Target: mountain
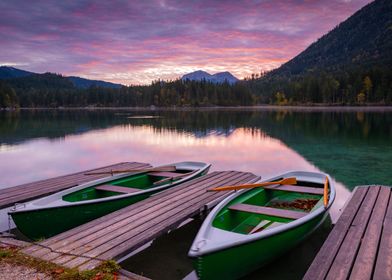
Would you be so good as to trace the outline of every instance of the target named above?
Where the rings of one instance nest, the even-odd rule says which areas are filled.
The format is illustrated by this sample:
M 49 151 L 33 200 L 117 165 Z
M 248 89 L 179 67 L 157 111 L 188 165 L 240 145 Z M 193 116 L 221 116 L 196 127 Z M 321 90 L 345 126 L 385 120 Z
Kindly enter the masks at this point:
M 31 75 L 36 73 L 29 72 L 24 70 L 22 70 L 12 67 L 4 66 L 0 66 L 0 79 L 14 78 L 25 77 Z
M 226 82 L 230 84 L 233 84 L 240 80 L 234 76 L 229 72 L 223 72 L 217 73 L 212 75 L 207 72 L 200 70 L 184 75 L 181 79 L 184 80 L 198 81 L 205 80 L 216 84 L 220 84 Z
M 230 84 L 233 84 L 240 80 L 233 75 L 230 72 L 226 71 L 226 72 L 222 72 L 212 75 L 217 82 L 222 83 L 226 81 Z
M 117 89 L 122 87 L 122 85 L 98 80 L 92 80 L 74 76 L 64 77 L 64 78 L 70 81 L 74 86 L 78 88 L 85 89 L 93 86 L 105 88 L 113 88 Z M 46 75 L 44 74 L 40 74 L 19 69 L 12 67 L 4 66 L 0 66 L 0 79 L 10 79 L 27 77 L 34 75 L 35 78 L 39 77 L 35 75 Z
M 85 89 L 90 87 L 92 86 L 106 88 L 121 88 L 122 86 L 121 84 L 117 84 L 103 81 L 97 80 L 92 80 L 78 77 L 74 76 L 70 76 L 66 78 L 69 79 L 74 85 L 76 87 Z
M 301 53 L 277 69 L 271 72 L 268 76 L 286 76 L 310 73 L 320 71 L 335 71 L 346 67 L 361 66 L 384 65 L 392 65 L 392 0 L 376 0 L 367 5 L 318 40 Z

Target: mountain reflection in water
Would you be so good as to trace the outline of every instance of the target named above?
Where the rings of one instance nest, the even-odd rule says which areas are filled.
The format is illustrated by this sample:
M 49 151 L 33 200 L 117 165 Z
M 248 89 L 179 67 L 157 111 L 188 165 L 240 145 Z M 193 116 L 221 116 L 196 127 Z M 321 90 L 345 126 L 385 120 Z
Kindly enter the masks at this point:
M 337 215 L 354 186 L 361 184 L 392 184 L 388 171 L 392 170 L 392 113 L 388 111 L 365 111 L 359 110 L 347 111 L 269 110 L 190 110 L 176 111 L 76 110 L 29 110 L 17 112 L 0 112 L 0 188 L 110 164 L 123 161 L 133 161 L 148 162 L 154 165 L 178 161 L 193 160 L 209 162 L 213 164 L 212 170 L 233 170 L 250 171 L 265 178 L 289 170 L 315 170 L 329 173 L 338 183 L 337 200 L 332 211 L 333 217 Z

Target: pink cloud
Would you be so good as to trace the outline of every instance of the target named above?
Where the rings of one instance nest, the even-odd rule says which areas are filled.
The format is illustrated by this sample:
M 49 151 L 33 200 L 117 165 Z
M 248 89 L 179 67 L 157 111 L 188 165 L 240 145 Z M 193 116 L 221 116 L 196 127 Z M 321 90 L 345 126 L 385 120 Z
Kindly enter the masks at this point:
M 277 67 L 303 50 L 307 46 L 371 0 L 346 1 L 340 0 L 323 1 L 319 0 L 307 1 L 166 1 L 103 1 L 99 2 L 85 1 L 59 2 L 41 0 L 31 4 L 24 0 L 0 2 L 0 43 L 2 50 L 0 57 L 0 63 L 9 61 L 26 64 L 26 70 L 41 72 L 51 71 L 68 75 L 77 75 L 108 80 L 128 84 L 146 83 L 159 78 L 175 78 L 187 72 L 202 68 L 213 72 L 228 70 L 241 77 L 257 72 Z

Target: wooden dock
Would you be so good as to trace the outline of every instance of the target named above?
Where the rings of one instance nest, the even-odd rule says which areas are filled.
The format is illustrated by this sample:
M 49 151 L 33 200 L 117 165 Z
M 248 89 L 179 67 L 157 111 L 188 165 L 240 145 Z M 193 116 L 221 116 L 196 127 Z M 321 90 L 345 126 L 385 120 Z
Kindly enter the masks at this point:
M 94 169 L 48 179 L 25 184 L 0 190 L 0 209 L 12 206 L 16 203 L 19 203 L 27 201 L 52 194 L 59 191 L 87 182 L 106 177 L 108 176 L 107 174 L 85 175 L 88 172 L 102 172 L 114 170 L 131 169 L 138 169 L 152 167 L 149 164 L 136 162 L 124 162 Z
M 217 186 L 240 184 L 254 182 L 260 178 L 251 173 L 234 171 L 225 171 L 223 172 L 214 172 L 207 175 L 182 184 L 157 194 L 142 201 L 102 217 L 24 249 L 23 252 L 32 256 L 52 262 L 67 267 L 83 270 L 92 269 L 105 260 L 113 259 L 118 260 L 169 230 L 174 229 L 188 219 L 197 215 L 206 208 L 212 207 L 229 194 L 228 192 L 207 192 L 206 189 Z
M 18 240 L 10 237 L 4 238 L 5 237 L 0 237 L 0 248 L 18 248 L 19 250 L 27 247 L 32 245 L 29 242 Z M 133 273 L 125 270 L 121 269 L 117 272 L 119 273 L 117 279 L 120 280 L 152 280 L 150 279 Z
M 380 186 L 360 186 L 355 189 L 351 199 L 344 210 L 330 234 L 303 278 L 307 280 L 324 279 L 392 279 L 392 198 L 391 193 L 392 187 Z

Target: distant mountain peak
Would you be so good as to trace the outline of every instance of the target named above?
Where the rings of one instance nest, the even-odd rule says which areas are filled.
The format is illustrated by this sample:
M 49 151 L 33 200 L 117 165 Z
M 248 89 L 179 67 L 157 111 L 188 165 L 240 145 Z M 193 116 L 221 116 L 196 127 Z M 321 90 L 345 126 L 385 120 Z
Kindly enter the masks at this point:
M 240 80 L 237 78 L 229 72 L 228 71 L 222 72 L 217 73 L 212 75 L 205 71 L 201 70 L 198 70 L 193 72 L 183 75 L 181 79 L 183 80 L 200 81 L 204 80 L 210 82 L 219 84 L 220 83 L 228 82 L 229 84 L 233 84 Z
M 36 74 L 31 72 L 15 68 L 16 67 L 6 66 L 0 66 L 0 79 L 10 78 L 14 78 L 25 77 L 33 74 Z

